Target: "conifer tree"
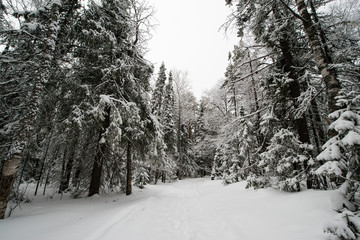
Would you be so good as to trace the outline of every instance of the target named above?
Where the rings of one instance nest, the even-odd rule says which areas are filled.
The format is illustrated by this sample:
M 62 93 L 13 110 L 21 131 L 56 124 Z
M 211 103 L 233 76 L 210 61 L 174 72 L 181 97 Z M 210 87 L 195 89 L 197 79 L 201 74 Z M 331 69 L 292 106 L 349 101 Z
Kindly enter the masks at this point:
M 99 192 L 104 164 L 108 164 L 109 159 L 113 159 L 113 152 L 121 146 L 127 151 L 126 157 L 127 167 L 126 193 L 131 194 L 133 164 L 132 159 L 140 144 L 145 144 L 146 140 L 145 133 L 154 129 L 153 122 L 150 117 L 149 103 L 145 93 L 149 90 L 149 78 L 152 72 L 152 68 L 142 57 L 132 43 L 132 34 L 129 10 L 129 1 L 104 1 L 100 3 L 90 2 L 82 20 L 77 27 L 82 29 L 78 38 L 80 45 L 76 52 L 78 62 L 75 68 L 75 75 L 79 82 L 82 99 L 78 107 L 88 115 L 86 126 L 98 129 L 96 144 L 96 153 L 94 158 L 89 191 L 90 196 Z M 153 136 L 148 132 L 146 136 Z
M 169 73 L 168 82 L 165 88 L 165 93 L 163 105 L 163 114 L 164 136 L 164 141 L 167 146 L 167 152 L 173 154 L 177 153 L 176 152 L 176 148 L 175 141 L 176 143 L 175 118 L 175 101 L 174 90 L 172 73 L 171 72 Z
M 158 116 L 161 116 L 163 108 L 164 96 L 165 87 L 166 77 L 166 70 L 165 65 L 166 64 L 162 63 L 159 70 L 158 77 L 156 80 L 155 84 L 155 88 L 153 92 L 152 103 L 152 105 L 153 113 Z

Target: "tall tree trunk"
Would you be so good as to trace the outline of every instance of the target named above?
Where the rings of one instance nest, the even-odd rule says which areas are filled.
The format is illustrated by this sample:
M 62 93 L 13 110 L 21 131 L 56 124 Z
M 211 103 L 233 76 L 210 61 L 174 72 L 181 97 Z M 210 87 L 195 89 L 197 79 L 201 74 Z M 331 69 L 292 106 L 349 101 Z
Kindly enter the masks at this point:
M 182 178 L 182 140 L 181 133 L 182 135 L 181 122 L 181 107 L 179 104 L 179 110 L 178 115 L 179 113 L 178 120 L 178 139 L 178 155 L 179 159 L 178 166 L 178 179 L 181 180 Z
M 255 112 L 257 112 L 256 117 L 257 115 L 257 121 L 255 127 L 256 125 L 256 130 L 258 130 L 260 122 L 260 117 L 261 119 L 260 112 L 258 112 L 260 108 L 259 106 L 259 102 L 257 94 L 256 86 L 253 72 L 252 59 L 251 61 L 250 51 L 247 51 L 248 56 L 249 60 L 249 64 L 251 76 L 251 80 L 253 93 L 254 97 L 255 105 Z
M 237 107 L 238 109 L 237 105 L 236 92 L 235 86 L 232 86 L 232 91 L 233 97 L 232 95 L 234 107 L 234 114 L 236 118 L 238 116 Z
M 60 193 L 64 191 L 69 188 L 70 179 L 71 173 L 73 167 L 74 161 L 74 157 L 76 150 L 77 142 L 77 138 L 75 138 L 70 147 L 72 148 L 70 153 L 68 157 L 68 160 L 66 165 L 64 174 L 62 177 L 60 186 L 59 191 Z
M 316 127 L 317 137 L 318 135 L 320 146 L 322 146 L 326 141 L 326 136 L 321 119 L 321 118 L 319 110 L 317 103 L 315 99 L 314 98 L 311 102 L 311 109 L 313 113 L 314 123 Z M 321 147 L 319 147 L 319 154 L 322 150 Z
M 102 138 L 107 129 L 110 125 L 110 112 L 111 108 L 106 106 L 105 110 L 104 119 L 102 125 L 102 127 L 99 134 L 97 150 L 96 154 L 92 171 L 91 179 L 88 196 L 91 196 L 99 193 L 99 191 L 101 183 L 101 177 L 105 152 L 107 147 L 106 143 L 102 142 L 101 141 Z
M 340 84 L 337 78 L 336 73 L 334 69 L 330 68 L 329 64 L 332 64 L 327 57 L 325 52 L 319 39 L 318 33 L 316 29 L 315 25 L 311 18 L 311 16 L 308 11 L 304 0 L 296 0 L 297 9 L 301 17 L 302 22 L 306 33 L 307 34 L 312 51 L 314 60 L 315 60 L 317 66 L 321 73 L 324 82 L 326 87 L 328 100 L 328 109 L 330 113 L 334 112 L 334 111 L 338 110 L 338 106 L 336 106 L 336 101 L 335 97 L 337 96 L 340 89 Z
M 160 170 L 157 168 L 155 172 L 155 177 L 154 184 L 156 185 L 158 180 L 160 177 Z
M 126 167 L 127 171 L 126 186 L 126 195 L 130 195 L 132 192 L 132 144 L 130 140 L 128 140 L 127 149 L 127 154 Z
M 50 144 L 53 134 L 53 129 L 51 129 L 50 135 L 47 143 L 44 155 L 42 161 L 42 163 L 39 175 L 37 179 L 37 183 L 34 195 L 35 195 L 36 197 L 37 193 L 42 176 L 45 166 L 48 152 Z
M 67 148 L 65 148 L 62 159 L 62 163 L 61 176 L 61 181 L 59 182 L 62 182 L 64 178 L 66 165 L 66 158 L 67 152 Z M 62 192 L 61 190 L 60 192 L 60 188 L 58 192 L 60 195 Z M 40 181 L 40 179 L 38 182 L 38 186 Z M 61 186 L 60 187 L 61 189 Z
M 50 171 L 51 170 L 48 170 L 45 180 L 43 192 L 43 195 L 45 195 L 47 185 L 49 181 Z

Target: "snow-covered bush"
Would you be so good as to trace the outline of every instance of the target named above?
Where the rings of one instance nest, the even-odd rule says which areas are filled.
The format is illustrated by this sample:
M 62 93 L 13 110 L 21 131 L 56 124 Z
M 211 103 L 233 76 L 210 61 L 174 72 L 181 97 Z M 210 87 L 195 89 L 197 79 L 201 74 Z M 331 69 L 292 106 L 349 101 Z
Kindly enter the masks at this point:
M 143 186 L 150 182 L 150 180 L 148 170 L 141 161 L 136 161 L 135 166 L 136 166 L 134 174 L 134 179 L 136 187 L 137 186 L 141 189 L 145 187 Z
M 222 144 L 216 148 L 211 175 L 211 178 L 212 180 L 221 179 L 223 175 L 224 170 L 226 169 L 227 163 L 228 154 L 226 154 L 228 148 L 226 144 Z
M 344 240 L 360 239 L 360 214 L 357 207 L 360 202 L 360 181 L 359 159 L 360 153 L 360 122 L 359 105 L 360 95 L 353 91 L 349 91 L 341 90 L 337 103 L 344 108 L 330 114 L 329 118 L 336 119 L 330 124 L 329 128 L 333 135 L 323 146 L 323 151 L 317 156 L 317 160 L 324 161 L 324 164 L 317 169 L 315 173 L 321 176 L 325 176 L 331 184 L 338 188 L 341 184 L 339 191 L 344 197 L 343 204 L 346 208 L 342 209 L 337 216 L 335 221 L 324 230 L 328 235 L 330 240 Z
M 224 184 L 229 184 L 237 182 L 241 179 L 242 171 L 240 167 L 239 166 L 239 161 L 237 160 L 233 160 L 232 162 L 232 166 L 227 170 L 223 173 L 223 180 Z
M 326 142 L 323 147 L 323 151 L 317 156 L 317 160 L 326 162 L 314 172 L 319 175 L 325 176 L 338 187 L 342 184 L 342 188 L 344 193 L 349 200 L 356 203 L 360 203 L 359 196 L 360 192 L 359 187 L 360 171 L 359 167 L 360 145 L 360 112 L 359 108 L 360 100 L 360 95 L 353 91 L 342 90 L 337 100 L 337 104 L 343 108 L 328 115 L 332 119 L 336 119 L 330 124 L 329 128 L 333 133 L 333 137 Z
M 263 176 L 258 176 L 252 173 L 247 177 L 247 183 L 246 188 L 248 188 L 253 187 L 254 189 L 265 188 L 270 186 L 270 184 L 267 177 Z
M 305 166 L 308 167 L 313 163 L 310 153 L 312 146 L 307 144 L 302 144 L 294 133 L 287 129 L 281 129 L 270 139 L 270 143 L 265 152 L 259 155 L 261 159 L 258 165 L 261 168 L 265 170 L 264 177 L 271 187 L 286 191 L 301 191 L 301 182 L 306 180 L 307 176 Z M 254 186 L 256 183 L 253 178 L 250 178 L 250 185 Z M 263 178 L 260 182 L 266 181 Z
M 348 180 L 348 187 L 346 194 L 349 200 L 355 201 L 355 193 L 358 191 L 360 174 L 359 169 L 360 139 L 360 115 L 354 111 L 347 109 L 343 109 L 336 111 L 329 116 L 336 120 L 328 127 L 337 133 L 336 135 L 331 138 L 324 144 L 322 152 L 317 156 L 317 160 L 326 162 L 316 170 L 316 174 L 325 176 L 337 186 L 338 186 Z
M 340 211 L 340 212 L 336 217 L 334 221 L 325 228 L 324 231 L 327 235 L 327 239 L 332 240 L 356 240 L 360 238 L 360 219 L 359 212 L 352 212 L 346 209 L 344 209 Z

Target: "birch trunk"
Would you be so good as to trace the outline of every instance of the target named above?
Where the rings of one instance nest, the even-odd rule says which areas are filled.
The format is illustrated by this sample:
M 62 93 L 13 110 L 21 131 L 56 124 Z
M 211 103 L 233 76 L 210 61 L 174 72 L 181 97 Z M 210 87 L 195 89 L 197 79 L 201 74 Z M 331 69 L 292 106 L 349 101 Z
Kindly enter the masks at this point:
M 306 34 L 307 34 L 312 51 L 313 57 L 319 70 L 321 74 L 326 87 L 328 100 L 328 109 L 330 113 L 331 113 L 337 110 L 336 101 L 335 97 L 337 96 L 340 89 L 340 84 L 337 78 L 336 73 L 329 65 L 331 63 L 327 57 L 323 49 L 314 23 L 312 20 L 311 16 L 308 11 L 304 0 L 296 0 L 297 9 L 302 19 L 301 18 Z

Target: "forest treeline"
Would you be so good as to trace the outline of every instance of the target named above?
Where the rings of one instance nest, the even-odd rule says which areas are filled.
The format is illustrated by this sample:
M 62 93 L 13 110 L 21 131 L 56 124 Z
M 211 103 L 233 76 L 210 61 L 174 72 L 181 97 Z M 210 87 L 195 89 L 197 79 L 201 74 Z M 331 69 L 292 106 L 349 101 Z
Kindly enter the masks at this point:
M 235 28 L 240 41 L 229 54 L 227 68 L 223 79 L 197 102 L 188 85 L 186 73 L 177 70 L 169 71 L 164 63 L 156 70 L 144 57 L 151 21 L 152 8 L 144 2 L 135 0 L 89 1 L 86 7 L 75 0 L 56 0 L 47 2 L 31 1 L 28 10 L 17 8 L 15 4 L 1 4 L 0 17 L 1 50 L 0 61 L 0 157 L 0 218 L 4 218 L 8 200 L 21 201 L 23 197 L 19 187 L 23 183 L 36 183 L 35 194 L 45 193 L 48 184 L 60 193 L 69 192 L 75 197 L 121 190 L 131 195 L 133 183 L 141 188 L 145 184 L 211 174 L 211 179 L 222 179 L 225 184 L 246 180 L 249 187 L 260 188 L 271 187 L 284 191 L 296 192 L 305 189 L 340 189 L 344 196 L 343 208 L 339 209 L 339 224 L 326 229 L 331 239 L 356 239 L 359 235 L 359 191 L 360 117 L 359 113 L 360 91 L 360 3 L 356 0 L 321 1 L 317 0 L 225 0 L 233 11 L 224 25 L 225 29 Z M 10 14 L 17 27 L 8 23 Z
M 0 106 L 1 116 L 0 120 L 1 138 L 0 218 L 4 218 L 9 198 L 13 201 L 22 201 L 24 197 L 19 186 L 25 183 L 32 183 L 36 185 L 34 194 L 45 194 L 47 186 L 57 189 L 58 193 L 71 192 L 73 197 L 116 191 L 125 191 L 127 195 L 132 193 L 132 183 L 142 188 L 145 183 L 178 179 L 199 174 L 191 146 L 195 139 L 193 133 L 196 104 L 196 100 L 189 89 L 185 73 L 180 71 L 168 72 L 163 63 L 160 68 L 158 74 L 154 74 L 154 68 L 144 57 L 144 53 L 152 9 L 145 2 L 132 0 L 89 1 L 85 6 L 76 1 L 33 1 L 28 10 L 16 10 L 16 5 L 1 5 L 1 44 L 3 48 L 0 56 L 1 94 Z M 17 21 L 19 27 L 12 27 L 8 19 L 11 11 L 12 21 Z M 155 86 L 151 87 L 152 75 L 155 79 Z

